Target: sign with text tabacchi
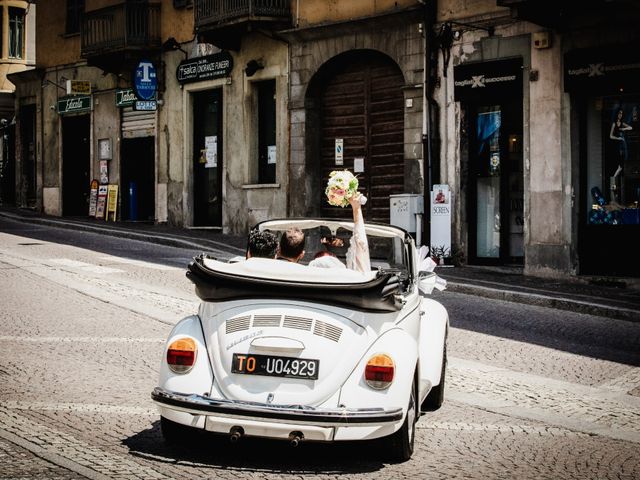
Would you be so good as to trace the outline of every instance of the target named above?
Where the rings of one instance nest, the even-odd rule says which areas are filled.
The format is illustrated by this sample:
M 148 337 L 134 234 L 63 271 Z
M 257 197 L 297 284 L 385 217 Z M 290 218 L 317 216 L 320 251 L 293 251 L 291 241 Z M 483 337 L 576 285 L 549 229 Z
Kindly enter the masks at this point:
M 137 97 L 142 100 L 151 100 L 156 95 L 157 85 L 157 73 L 155 67 L 151 61 L 145 60 L 141 60 L 135 70 L 134 73 L 133 83 Z
M 59 99 L 57 103 L 57 110 L 60 115 L 72 113 L 91 111 L 92 107 L 92 96 L 75 96 L 73 97 L 67 97 Z
M 220 52 L 215 54 L 202 57 L 198 57 L 182 61 L 177 68 L 176 75 L 178 82 L 182 84 L 187 83 L 213 79 L 228 76 L 233 68 L 233 57 L 227 52 Z

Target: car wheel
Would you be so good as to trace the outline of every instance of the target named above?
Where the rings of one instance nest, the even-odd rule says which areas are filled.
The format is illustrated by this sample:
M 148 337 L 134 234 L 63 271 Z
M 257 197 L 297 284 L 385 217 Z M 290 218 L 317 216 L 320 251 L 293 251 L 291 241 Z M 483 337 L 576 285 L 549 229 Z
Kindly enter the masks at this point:
M 446 352 L 446 342 L 445 344 L 443 354 L 441 376 L 440 382 L 437 386 L 433 387 L 421 405 L 421 411 L 434 411 L 439 409 L 442 405 L 444 400 L 444 396 L 446 372 L 447 357 Z
M 172 421 L 166 418 L 161 416 L 160 426 L 162 435 L 166 443 L 170 445 L 177 445 L 182 443 L 189 438 L 188 431 L 189 427 L 183 425 Z
M 416 424 L 418 416 L 416 390 L 415 385 L 411 390 L 407 412 L 404 423 L 400 429 L 389 437 L 388 447 L 388 451 L 392 461 L 398 463 L 409 460 L 413 454 L 415 438 Z

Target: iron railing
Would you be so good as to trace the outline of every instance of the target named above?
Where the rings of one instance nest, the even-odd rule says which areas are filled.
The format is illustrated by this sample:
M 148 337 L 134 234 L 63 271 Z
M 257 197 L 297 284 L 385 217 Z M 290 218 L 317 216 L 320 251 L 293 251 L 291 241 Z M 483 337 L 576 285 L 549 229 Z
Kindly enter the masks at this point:
M 160 48 L 161 44 L 160 27 L 160 3 L 132 3 L 126 2 L 120 4 L 85 13 L 81 23 L 81 53 L 83 57 L 87 57 L 133 49 L 149 49 Z
M 285 21 L 290 22 L 291 17 L 290 0 L 194 0 L 195 22 L 196 28 L 204 26 L 224 25 L 244 21 Z

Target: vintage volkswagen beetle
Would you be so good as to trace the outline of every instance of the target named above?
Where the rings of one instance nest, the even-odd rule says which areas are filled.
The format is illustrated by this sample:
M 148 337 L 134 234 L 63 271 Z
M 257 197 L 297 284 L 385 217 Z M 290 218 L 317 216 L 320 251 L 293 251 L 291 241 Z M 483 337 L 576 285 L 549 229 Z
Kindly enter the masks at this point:
M 160 370 L 159 386 L 151 394 L 160 411 L 162 433 L 167 441 L 177 441 L 193 428 L 229 435 L 232 441 L 247 436 L 287 439 L 295 446 L 302 441 L 335 441 L 383 438 L 392 460 L 403 461 L 412 456 L 416 421 L 421 411 L 437 409 L 443 402 L 448 314 L 442 305 L 420 293 L 434 281 L 434 273 L 418 272 L 418 258 L 413 239 L 402 229 L 382 224 L 365 224 L 373 268 L 370 276 L 346 269 L 310 267 L 305 264 L 321 246 L 320 238 L 329 234 L 349 240 L 354 223 L 340 220 L 288 219 L 263 222 L 257 227 L 278 233 L 294 225 L 306 232 L 306 255 L 300 265 L 279 260 L 256 258 L 229 264 L 200 254 L 189 266 L 187 275 L 194 283 L 201 302 L 198 314 L 183 319 L 173 329 L 166 344 Z

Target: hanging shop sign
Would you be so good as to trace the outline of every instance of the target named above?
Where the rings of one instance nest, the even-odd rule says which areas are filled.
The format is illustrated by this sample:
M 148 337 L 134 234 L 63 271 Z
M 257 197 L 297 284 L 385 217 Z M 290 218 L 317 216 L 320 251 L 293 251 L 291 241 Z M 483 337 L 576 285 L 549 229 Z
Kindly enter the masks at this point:
M 115 91 L 115 101 L 116 107 L 122 108 L 132 106 L 139 100 L 134 90 L 132 89 L 120 89 Z M 157 95 L 154 94 L 151 100 L 156 100 Z
M 66 91 L 67 95 L 90 95 L 92 92 L 91 85 L 90 81 L 80 80 L 66 80 Z
M 637 91 L 640 83 L 640 45 L 614 45 L 606 47 L 574 50 L 565 54 L 564 65 L 564 83 L 565 91 L 587 90 L 605 94 L 610 93 L 615 94 L 627 91 Z
M 182 61 L 178 66 L 176 72 L 177 81 L 182 84 L 224 77 L 230 74 L 233 67 L 233 57 L 227 52 L 220 52 L 215 54 L 202 57 L 198 57 Z
M 148 60 L 141 60 L 138 64 L 134 72 L 134 87 L 137 97 L 142 100 L 150 100 L 155 97 L 157 89 L 157 72 L 152 62 Z
M 74 113 L 92 111 L 92 96 L 88 96 L 81 96 L 65 97 L 58 100 L 57 105 L 57 110 L 60 115 Z
M 522 94 L 523 74 L 522 76 L 523 66 L 521 57 L 512 59 L 458 65 L 454 69 L 454 93 L 456 101 L 465 101 L 483 98 L 493 95 L 501 97 Z

